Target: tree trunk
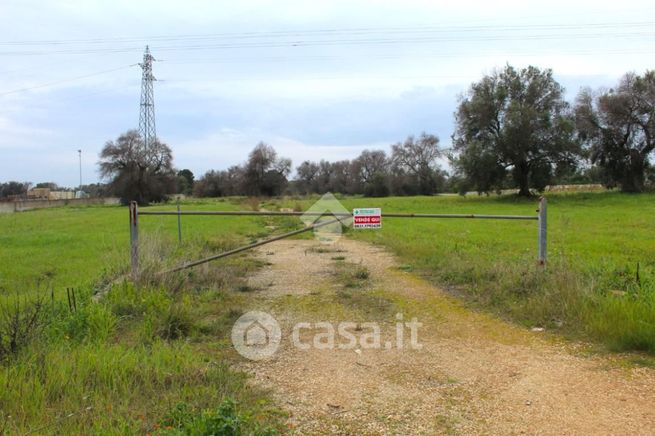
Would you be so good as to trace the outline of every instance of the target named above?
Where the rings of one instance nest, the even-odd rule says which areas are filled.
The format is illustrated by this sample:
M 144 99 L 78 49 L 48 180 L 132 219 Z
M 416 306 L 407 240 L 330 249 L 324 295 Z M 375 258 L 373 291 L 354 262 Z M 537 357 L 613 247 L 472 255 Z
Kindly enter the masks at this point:
M 526 162 L 522 162 L 514 166 L 513 177 L 515 182 L 519 187 L 519 196 L 529 197 L 531 195 L 529 187 L 529 164 Z
M 645 162 L 645 157 L 640 154 L 637 150 L 630 150 L 630 160 L 626 168 L 626 172 L 623 178 L 623 181 L 621 185 L 621 190 L 624 192 L 636 193 L 643 192 L 645 179 L 645 171 L 646 167 Z

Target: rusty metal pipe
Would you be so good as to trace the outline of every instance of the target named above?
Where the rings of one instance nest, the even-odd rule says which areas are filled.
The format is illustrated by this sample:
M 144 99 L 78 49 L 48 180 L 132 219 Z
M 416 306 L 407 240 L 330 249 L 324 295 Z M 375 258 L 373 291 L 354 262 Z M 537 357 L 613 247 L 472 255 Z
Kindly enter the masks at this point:
M 208 262 L 226 257 L 273 242 L 292 236 L 313 230 L 320 227 L 340 222 L 339 218 L 334 220 L 326 221 L 314 224 L 304 228 L 276 236 L 268 239 L 244 246 L 192 262 L 184 264 L 168 270 L 162 271 L 160 274 L 172 273 L 200 265 Z
M 298 212 L 254 211 L 183 211 L 179 212 L 175 211 L 139 211 L 139 215 L 172 216 L 184 215 L 207 216 L 314 216 L 318 217 L 323 216 L 333 216 L 337 218 L 352 218 L 351 214 L 342 213 L 316 212 Z M 461 218 L 470 219 L 489 219 L 522 220 L 539 220 L 538 216 L 520 215 L 491 215 L 469 214 L 431 214 L 409 213 L 382 213 L 382 218 L 430 218 L 453 219 Z

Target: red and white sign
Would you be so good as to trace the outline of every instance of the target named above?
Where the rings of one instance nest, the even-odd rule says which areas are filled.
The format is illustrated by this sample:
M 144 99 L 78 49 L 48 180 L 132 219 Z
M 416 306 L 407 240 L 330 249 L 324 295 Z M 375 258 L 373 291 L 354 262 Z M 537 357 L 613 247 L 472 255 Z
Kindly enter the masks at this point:
M 353 227 L 357 229 L 377 229 L 381 228 L 381 208 L 358 208 L 353 210 Z

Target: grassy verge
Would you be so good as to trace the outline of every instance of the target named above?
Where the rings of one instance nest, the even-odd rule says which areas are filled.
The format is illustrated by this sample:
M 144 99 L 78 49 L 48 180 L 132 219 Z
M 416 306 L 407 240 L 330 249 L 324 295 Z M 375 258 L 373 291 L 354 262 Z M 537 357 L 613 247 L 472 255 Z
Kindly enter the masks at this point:
M 231 363 L 236 356 L 229 342 L 230 329 L 235 319 L 248 309 L 250 302 L 244 297 L 245 277 L 260 265 L 246 254 L 174 275 L 161 276 L 156 273 L 165 267 L 227 249 L 265 235 L 259 222 L 227 224 L 217 230 L 202 222 L 195 225 L 182 244 L 177 244 L 169 223 L 151 223 L 141 242 L 143 273 L 139 283 L 117 282 L 99 302 L 92 303 L 93 289 L 99 278 L 86 269 L 79 278 L 65 268 L 58 268 L 45 286 L 36 290 L 23 287 L 20 292 L 6 288 L 0 301 L 0 434 L 269 434 L 283 429 L 284 418 L 266 391 L 252 385 L 245 374 L 233 369 Z M 17 282 L 33 283 L 27 267 L 9 272 L 5 265 L 5 285 L 14 287 Z M 55 220 L 73 213 L 95 218 L 102 211 L 113 214 L 113 209 L 80 210 L 44 210 Z M 106 246 L 102 244 L 87 248 L 87 269 L 92 270 L 100 262 L 95 258 Z M 21 258 L 23 265 L 53 255 L 53 248 L 45 245 L 32 259 Z M 60 283 L 75 282 L 75 303 L 71 305 Z M 118 276 L 126 266 L 117 261 L 107 265 L 107 270 Z M 18 237 L 12 237 L 9 251 L 20 252 Z
M 48 302 L 40 316 L 39 330 L 23 340 L 14 352 L 4 357 L 0 371 L 0 432 L 12 434 L 63 434 L 152 433 L 158 431 L 203 434 L 202 428 L 232 423 L 237 431 L 228 434 L 269 433 L 281 427 L 282 417 L 266 392 L 249 384 L 245 375 L 230 368 L 232 352 L 226 335 L 235 318 L 244 310 L 238 295 L 229 290 L 205 291 L 179 290 L 174 294 L 161 287 L 146 287 L 123 283 L 115 286 L 101 303 L 91 303 L 88 296 L 79 296 L 77 310 L 71 310 L 61 301 Z M 183 409 L 185 418 L 178 416 Z

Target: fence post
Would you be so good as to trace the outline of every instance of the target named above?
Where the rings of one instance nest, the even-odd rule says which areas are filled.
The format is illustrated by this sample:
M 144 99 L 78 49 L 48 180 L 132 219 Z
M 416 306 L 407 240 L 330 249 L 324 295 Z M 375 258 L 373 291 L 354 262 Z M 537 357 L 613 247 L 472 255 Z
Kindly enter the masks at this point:
M 538 260 L 540 265 L 545 265 L 547 258 L 547 201 L 545 197 L 541 197 L 539 202 L 538 217 Z
M 139 265 L 138 258 L 138 206 L 137 202 L 133 201 L 130 204 L 129 213 L 130 211 L 130 233 L 131 255 L 131 266 L 132 276 L 135 281 L 138 277 L 138 269 Z
M 182 238 L 181 219 L 181 212 L 180 201 L 178 197 L 177 202 L 177 208 L 178 216 L 177 214 L 178 228 L 178 242 L 180 243 L 182 242 Z

